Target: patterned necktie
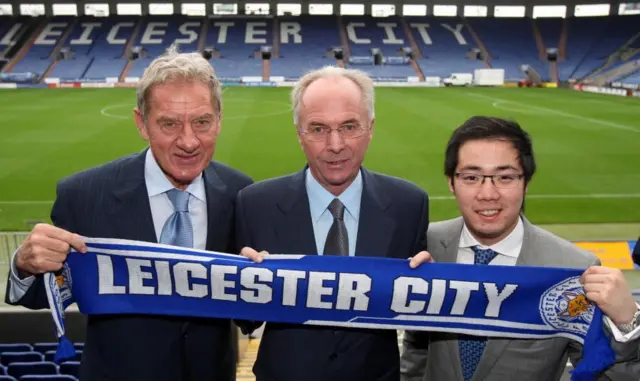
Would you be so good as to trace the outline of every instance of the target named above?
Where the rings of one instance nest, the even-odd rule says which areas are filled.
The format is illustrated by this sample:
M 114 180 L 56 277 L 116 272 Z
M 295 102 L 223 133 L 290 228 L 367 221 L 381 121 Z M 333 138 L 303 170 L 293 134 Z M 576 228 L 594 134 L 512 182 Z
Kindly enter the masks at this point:
M 174 188 L 166 193 L 174 208 L 174 212 L 167 220 L 163 228 L 160 239 L 160 243 L 176 246 L 187 247 L 193 247 L 193 230 L 191 220 L 189 215 L 188 206 L 190 196 L 188 192 L 182 191 Z
M 324 255 L 335 255 L 348 256 L 349 254 L 348 233 L 344 221 L 344 214 L 345 208 L 339 199 L 335 198 L 330 204 L 328 208 L 334 219 L 333 223 L 328 233 L 324 249 Z
M 463 376 L 465 381 L 469 381 L 473 376 L 477 366 L 482 356 L 486 343 L 486 339 L 481 337 L 469 336 L 462 335 L 459 339 L 458 344 Z M 494 259 L 497 254 L 496 252 L 490 249 L 483 250 L 478 245 L 471 248 L 475 254 L 474 264 L 479 265 L 487 265 Z

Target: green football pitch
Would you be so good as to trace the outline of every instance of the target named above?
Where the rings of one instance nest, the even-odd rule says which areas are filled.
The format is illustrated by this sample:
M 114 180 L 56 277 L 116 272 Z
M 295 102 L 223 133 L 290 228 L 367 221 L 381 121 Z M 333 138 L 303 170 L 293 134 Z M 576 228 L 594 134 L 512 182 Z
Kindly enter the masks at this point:
M 454 217 L 459 211 L 448 190 L 443 172 L 444 149 L 451 132 L 467 118 L 474 115 L 492 115 L 516 120 L 532 135 L 539 170 L 529 187 L 526 214 L 534 223 L 551 224 L 561 230 L 567 224 L 577 224 L 582 235 L 635 239 L 640 233 L 640 99 L 581 93 L 560 89 L 444 88 L 376 88 L 376 124 L 373 141 L 364 163 L 369 169 L 408 179 L 426 190 L 431 197 L 431 221 Z M 132 89 L 22 89 L 0 91 L 0 231 L 27 231 L 33 223 L 48 220 L 57 181 L 75 172 L 143 149 L 146 145 L 138 136 L 131 116 L 136 92 Z M 304 157 L 296 139 L 289 102 L 289 88 L 229 88 L 224 91 L 224 121 L 214 158 L 245 172 L 256 180 L 287 174 L 302 169 Z M 563 235 L 573 238 L 570 231 Z

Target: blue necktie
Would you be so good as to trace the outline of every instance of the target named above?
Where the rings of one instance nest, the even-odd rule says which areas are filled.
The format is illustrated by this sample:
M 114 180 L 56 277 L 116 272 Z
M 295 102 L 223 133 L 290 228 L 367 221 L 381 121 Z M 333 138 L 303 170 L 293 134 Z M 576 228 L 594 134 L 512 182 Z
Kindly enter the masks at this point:
M 174 212 L 167 220 L 163 228 L 160 239 L 160 243 L 176 246 L 187 247 L 193 247 L 193 230 L 188 209 L 189 197 L 189 193 L 175 188 L 168 191 L 167 195 L 174 208 Z
M 482 356 L 486 343 L 486 339 L 481 337 L 469 336 L 461 336 L 458 343 L 463 376 L 465 381 L 470 381 Z M 471 248 L 475 254 L 474 264 L 479 265 L 486 265 L 492 261 L 498 253 L 490 249 L 482 250 L 478 245 Z

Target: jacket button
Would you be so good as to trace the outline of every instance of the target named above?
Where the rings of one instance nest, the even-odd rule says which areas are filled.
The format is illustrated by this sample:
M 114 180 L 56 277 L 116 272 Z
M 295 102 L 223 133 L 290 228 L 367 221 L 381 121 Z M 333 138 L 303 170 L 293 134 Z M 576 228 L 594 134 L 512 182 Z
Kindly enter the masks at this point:
M 331 354 L 329 358 L 331 360 L 335 360 L 337 357 L 338 356 L 337 353 L 335 353 L 335 352 Z

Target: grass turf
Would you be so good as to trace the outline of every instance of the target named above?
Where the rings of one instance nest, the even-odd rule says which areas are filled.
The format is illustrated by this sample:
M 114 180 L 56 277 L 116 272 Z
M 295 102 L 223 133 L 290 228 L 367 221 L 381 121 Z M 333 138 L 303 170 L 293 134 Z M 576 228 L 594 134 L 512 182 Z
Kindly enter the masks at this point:
M 454 217 L 458 212 L 455 202 L 450 198 L 443 172 L 444 149 L 451 132 L 471 115 L 492 115 L 516 120 L 532 135 L 539 170 L 529 187 L 526 212 L 528 218 L 537 224 L 600 223 L 633 223 L 613 226 L 626 226 L 630 240 L 640 234 L 640 100 L 552 89 L 461 88 L 445 89 L 402 88 L 377 88 L 376 93 L 376 124 L 374 138 L 364 163 L 367 168 L 414 181 L 431 195 L 431 221 Z M 131 114 L 135 101 L 135 91 L 131 89 L 23 89 L 0 92 L 0 147 L 0 231 L 28 230 L 32 222 L 48 220 L 57 181 L 67 175 L 143 149 L 146 145 L 138 136 Z M 228 88 L 224 95 L 224 121 L 214 158 L 245 172 L 257 180 L 278 176 L 300 170 L 305 161 L 297 141 L 288 100 L 289 88 Z

